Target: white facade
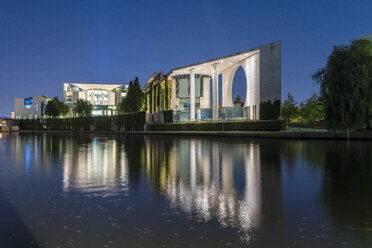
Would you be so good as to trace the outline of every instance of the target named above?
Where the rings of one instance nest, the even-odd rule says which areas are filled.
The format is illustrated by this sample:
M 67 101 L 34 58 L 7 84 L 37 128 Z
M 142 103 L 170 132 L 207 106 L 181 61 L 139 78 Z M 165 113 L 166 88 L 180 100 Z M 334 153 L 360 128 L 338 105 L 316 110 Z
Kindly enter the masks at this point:
M 239 67 L 243 68 L 246 78 L 246 98 L 244 102 L 243 113 L 239 118 L 260 120 L 260 106 L 263 102 L 272 104 L 276 101 L 280 101 L 281 97 L 281 41 L 276 42 L 238 53 L 218 58 L 171 70 L 166 76 L 173 79 L 172 98 L 172 106 L 173 110 L 181 110 L 180 105 L 181 98 L 176 95 L 178 89 L 187 87 L 180 84 L 189 85 L 189 90 L 188 99 L 183 98 L 183 101 L 189 103 L 189 121 L 199 120 L 199 116 L 194 113 L 203 109 L 212 108 L 210 118 L 214 120 L 223 119 L 229 109 L 234 107 L 232 96 L 232 87 L 235 74 Z M 197 107 L 195 100 L 195 87 L 194 82 L 195 74 L 204 77 L 203 84 L 203 97 L 208 97 L 204 99 L 200 99 L 200 103 Z M 190 78 L 188 82 L 175 80 L 175 78 L 180 78 L 180 75 Z M 222 94 L 222 101 L 219 102 L 219 94 L 220 90 Z M 212 89 L 210 89 L 209 77 L 212 79 Z M 210 104 L 210 92 L 212 92 L 212 100 Z M 222 78 L 221 86 L 218 78 Z M 177 89 L 173 86 L 177 84 Z
M 124 84 L 92 84 L 70 83 L 63 83 L 63 101 L 68 105 L 73 107 L 79 99 L 84 100 L 90 102 L 93 106 L 92 116 L 105 115 L 113 115 L 117 113 L 117 106 L 122 100 L 126 95 L 128 85 Z M 71 116 L 74 116 L 73 109 L 71 107 Z
M 15 105 L 14 118 L 17 119 L 39 119 L 44 117 L 45 115 L 45 108 L 47 104 L 47 102 L 52 99 L 45 96 L 33 96 L 35 97 L 17 98 L 15 100 Z

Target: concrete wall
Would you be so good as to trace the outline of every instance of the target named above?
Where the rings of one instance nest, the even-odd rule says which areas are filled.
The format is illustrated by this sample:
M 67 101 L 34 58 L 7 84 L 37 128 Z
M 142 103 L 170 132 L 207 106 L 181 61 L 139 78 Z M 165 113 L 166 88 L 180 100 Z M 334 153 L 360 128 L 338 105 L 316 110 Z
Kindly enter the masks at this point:
M 239 67 L 242 67 L 245 73 L 246 79 L 246 97 L 244 107 L 250 107 L 250 112 L 252 112 L 248 115 L 252 118 L 254 117 L 254 110 L 253 105 L 256 109 L 256 118 L 257 120 L 259 115 L 260 95 L 260 53 L 257 49 L 257 52 L 249 57 L 234 65 L 233 65 L 222 72 L 222 107 L 233 107 L 232 91 L 233 81 L 236 72 Z
M 260 49 L 260 102 L 265 102 L 271 99 L 271 104 L 276 99 L 281 99 L 281 43 L 279 40 L 278 42 L 272 43 L 261 48 Z
M 17 118 L 21 118 L 19 117 L 20 115 L 22 119 L 32 119 L 41 118 L 42 116 L 42 104 L 44 101 L 44 97 L 38 96 L 34 97 L 31 98 L 33 98 L 33 102 L 32 106 L 28 109 L 25 107 L 24 100 L 26 98 L 16 98 L 15 101 L 15 117 Z

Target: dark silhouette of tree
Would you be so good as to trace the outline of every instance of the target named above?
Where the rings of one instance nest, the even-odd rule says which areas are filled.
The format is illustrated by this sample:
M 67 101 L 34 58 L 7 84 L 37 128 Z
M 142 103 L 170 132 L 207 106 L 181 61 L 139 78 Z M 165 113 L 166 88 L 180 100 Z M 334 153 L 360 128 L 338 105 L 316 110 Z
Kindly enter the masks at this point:
M 119 108 L 118 108 L 120 113 L 135 113 L 139 112 L 143 109 L 144 99 L 145 98 L 141 88 L 139 84 L 138 77 L 136 77 L 134 81 L 135 82 L 130 81 L 127 94 L 123 101 L 119 104 Z
M 76 103 L 76 111 L 79 117 L 82 117 L 91 116 L 92 112 L 92 104 L 85 100 L 81 99 L 78 99 Z
M 333 50 L 328 58 L 326 66 L 318 71 L 312 76 L 315 81 L 320 84 L 320 92 L 324 101 L 325 113 L 325 118 L 327 122 L 328 128 L 333 130 L 339 128 L 347 129 L 352 128 L 359 128 L 363 127 L 370 128 L 372 117 L 372 41 L 370 36 L 357 39 L 351 42 L 351 45 L 334 46 Z
M 59 97 L 55 97 L 47 103 L 45 111 L 48 117 L 57 118 L 55 117 L 63 116 L 67 116 L 69 112 L 69 107 L 64 103 L 57 98 Z
M 241 106 L 242 105 L 241 98 L 239 94 L 237 94 L 234 101 L 233 100 L 234 106 L 240 105 Z

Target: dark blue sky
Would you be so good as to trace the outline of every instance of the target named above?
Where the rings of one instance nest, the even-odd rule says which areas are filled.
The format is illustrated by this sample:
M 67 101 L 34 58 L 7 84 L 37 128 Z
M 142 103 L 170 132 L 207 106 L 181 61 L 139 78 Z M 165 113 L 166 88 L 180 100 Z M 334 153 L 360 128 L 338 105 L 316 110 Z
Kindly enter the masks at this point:
M 14 108 L 14 98 L 38 95 L 62 96 L 62 83 L 66 81 L 96 83 L 126 83 L 138 76 L 142 85 L 155 71 L 167 72 L 172 68 L 240 51 L 278 40 L 282 40 L 282 98 L 290 91 L 297 101 L 302 101 L 319 89 L 308 76 L 324 65 L 333 45 L 347 44 L 350 40 L 372 33 L 372 1 L 324 1 L 263 1 L 236 0 L 232 1 L 189 1 L 126 1 L 102 0 L 42 1 L 0 0 L 0 114 L 9 114 Z

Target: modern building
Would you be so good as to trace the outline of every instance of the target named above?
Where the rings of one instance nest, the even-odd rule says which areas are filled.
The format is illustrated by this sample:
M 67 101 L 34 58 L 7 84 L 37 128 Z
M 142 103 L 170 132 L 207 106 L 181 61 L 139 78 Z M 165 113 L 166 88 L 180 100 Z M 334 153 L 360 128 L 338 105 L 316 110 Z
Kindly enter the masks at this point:
M 44 117 L 45 117 L 45 109 L 47 104 L 51 99 L 45 96 L 35 96 L 33 97 L 19 98 L 15 98 L 15 105 L 14 118 L 17 119 L 40 119 Z
M 215 120 L 250 119 L 254 120 L 263 119 L 280 119 L 281 80 L 281 42 L 277 41 L 266 45 L 229 55 L 216 58 L 173 69 L 165 75 L 161 73 L 154 73 L 146 83 L 143 89 L 147 96 L 148 102 L 148 113 L 152 114 L 169 109 L 173 110 L 173 121 Z M 232 97 L 232 86 L 235 74 L 240 67 L 244 70 L 246 79 L 246 96 L 243 106 L 234 105 Z M 221 102 L 219 99 L 219 91 L 222 96 Z
M 76 116 L 75 111 L 74 104 L 80 99 L 90 102 L 93 106 L 92 116 L 109 115 L 117 115 L 117 107 L 120 102 L 125 98 L 128 86 L 129 85 L 123 84 L 94 84 L 72 83 L 63 83 L 63 102 L 70 106 L 71 111 L 69 116 Z

